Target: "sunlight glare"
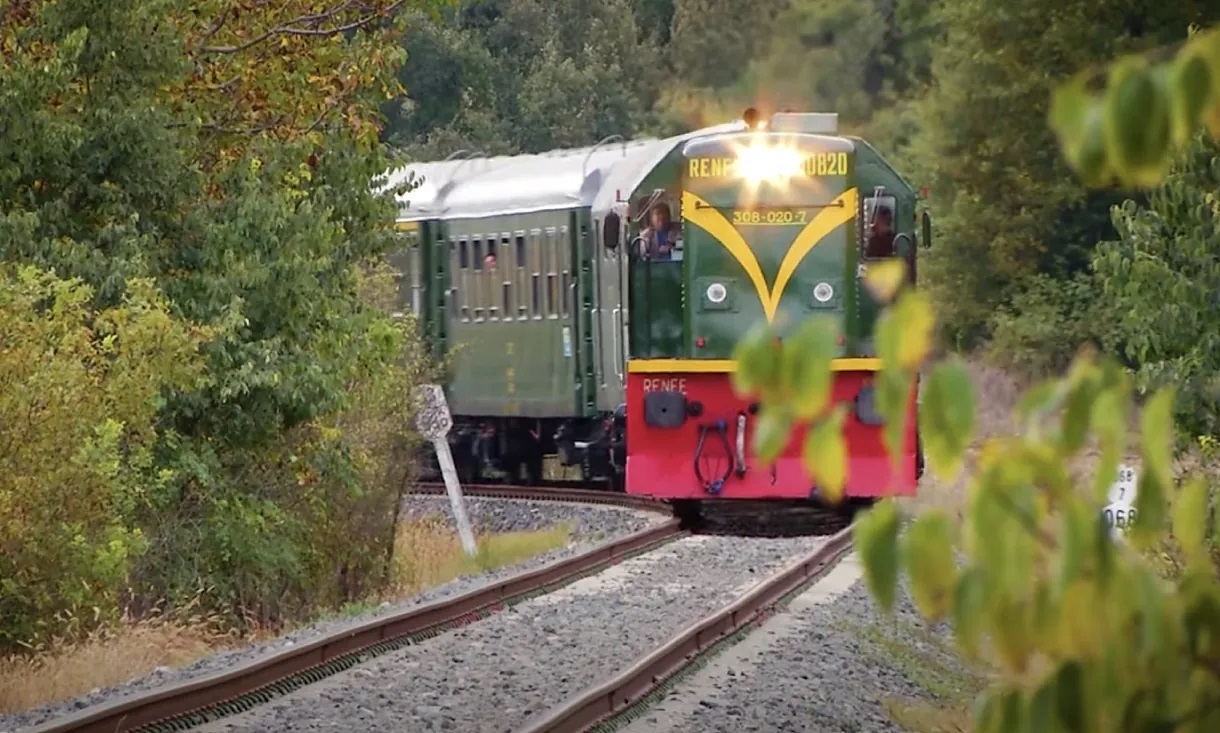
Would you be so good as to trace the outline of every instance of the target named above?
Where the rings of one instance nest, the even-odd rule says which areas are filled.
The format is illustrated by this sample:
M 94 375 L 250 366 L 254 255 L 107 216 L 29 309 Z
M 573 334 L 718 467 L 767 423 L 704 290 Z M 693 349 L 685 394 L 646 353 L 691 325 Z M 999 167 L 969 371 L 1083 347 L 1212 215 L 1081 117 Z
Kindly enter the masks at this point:
M 803 159 L 799 151 L 793 148 L 774 146 L 756 143 L 738 148 L 737 152 L 736 172 L 739 177 L 756 186 L 763 181 L 780 183 L 789 178 L 801 176 Z

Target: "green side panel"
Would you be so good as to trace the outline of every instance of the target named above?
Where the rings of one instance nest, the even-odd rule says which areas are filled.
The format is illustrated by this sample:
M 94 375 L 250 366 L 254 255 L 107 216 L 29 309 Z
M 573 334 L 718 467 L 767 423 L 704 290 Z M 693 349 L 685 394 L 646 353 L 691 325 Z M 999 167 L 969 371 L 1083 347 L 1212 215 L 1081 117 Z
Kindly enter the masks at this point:
M 684 278 L 683 261 L 644 261 L 632 260 L 630 272 L 630 338 L 630 357 L 635 358 L 678 358 L 686 356 L 684 345 Z
M 450 384 L 455 410 L 465 414 L 534 416 L 567 415 L 572 413 L 572 380 L 573 358 L 564 356 L 562 326 L 558 320 L 542 319 L 538 320 L 505 322 L 487 321 L 454 323 L 452 329 L 454 367 Z
M 583 385 L 585 357 L 582 347 L 579 275 L 590 245 L 581 242 L 588 234 L 587 216 L 571 209 L 445 221 L 444 238 L 434 253 L 446 276 L 445 337 L 450 364 L 448 384 L 451 407 L 456 414 L 488 416 L 561 417 L 585 414 L 585 403 L 595 398 Z
M 571 260 L 574 264 L 573 290 L 563 295 L 574 303 L 575 339 L 575 366 L 577 371 L 576 400 L 575 410 L 577 415 L 592 416 L 597 412 L 596 355 L 594 341 L 594 314 L 597 291 L 593 273 L 596 244 L 590 209 L 583 209 L 571 215 L 571 230 L 579 234 L 572 239 Z

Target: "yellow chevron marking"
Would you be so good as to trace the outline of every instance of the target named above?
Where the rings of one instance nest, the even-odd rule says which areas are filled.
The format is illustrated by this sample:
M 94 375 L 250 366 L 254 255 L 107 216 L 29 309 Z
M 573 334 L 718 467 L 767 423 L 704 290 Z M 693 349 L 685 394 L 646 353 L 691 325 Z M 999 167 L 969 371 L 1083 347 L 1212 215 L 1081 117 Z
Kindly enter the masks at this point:
M 722 213 L 688 190 L 682 192 L 682 208 L 683 218 L 701 228 L 722 245 L 739 263 L 754 286 L 758 295 L 768 322 L 773 322 L 783 293 L 799 264 L 812 249 L 829 234 L 855 216 L 858 199 L 857 189 L 852 188 L 842 194 L 819 212 L 796 236 L 781 262 L 774 286 L 769 287 L 756 256 L 737 229 L 732 226 Z

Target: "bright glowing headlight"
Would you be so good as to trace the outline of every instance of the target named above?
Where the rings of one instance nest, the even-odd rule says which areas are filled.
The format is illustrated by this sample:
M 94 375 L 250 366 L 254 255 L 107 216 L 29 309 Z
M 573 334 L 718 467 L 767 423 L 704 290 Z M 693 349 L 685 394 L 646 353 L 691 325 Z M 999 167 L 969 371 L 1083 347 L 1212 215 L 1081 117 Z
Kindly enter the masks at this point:
M 719 283 L 713 283 L 706 289 L 706 296 L 711 303 L 716 304 L 722 303 L 727 298 L 727 290 L 723 284 Z
M 740 148 L 737 152 L 736 172 L 742 178 L 753 181 L 788 178 L 801 175 L 803 158 L 799 152 L 789 148 L 755 145 Z
M 818 302 L 825 303 L 829 301 L 833 297 L 834 293 L 833 287 L 828 283 L 824 282 L 820 282 L 813 288 L 813 296 Z

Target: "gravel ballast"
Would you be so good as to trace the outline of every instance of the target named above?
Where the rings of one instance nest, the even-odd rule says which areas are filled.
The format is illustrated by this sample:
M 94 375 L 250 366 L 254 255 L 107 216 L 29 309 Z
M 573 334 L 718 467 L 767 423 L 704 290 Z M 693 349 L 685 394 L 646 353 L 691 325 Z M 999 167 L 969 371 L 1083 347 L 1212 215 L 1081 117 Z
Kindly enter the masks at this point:
M 921 620 L 905 592 L 899 591 L 895 620 L 887 619 L 876 607 L 861 579 L 857 557 L 849 554 L 830 574 L 737 644 L 717 655 L 707 666 L 676 684 L 664 699 L 636 717 L 623 733 L 727 733 L 784 731 L 818 733 L 902 733 L 904 729 L 894 721 L 895 711 L 914 704 L 948 705 L 974 696 L 973 678 L 951 654 L 949 630 L 944 626 L 930 627 Z
M 92 691 L 78 698 L 18 713 L 0 717 L 0 733 L 9 733 L 44 723 L 94 705 L 114 702 L 128 695 L 203 676 L 295 644 L 307 643 L 325 634 L 355 626 L 375 618 L 400 612 L 421 604 L 458 595 L 527 570 L 576 555 L 612 538 L 626 535 L 667 519 L 665 515 L 621 507 L 554 502 L 472 498 L 467 498 L 467 508 L 476 532 L 504 532 L 544 529 L 564 522 L 571 528 L 571 540 L 567 546 L 494 571 L 465 576 L 410 597 L 401 599 L 361 614 L 324 620 L 272 640 L 211 655 L 185 667 L 173 670 L 160 668 L 152 674 L 112 688 Z M 447 498 L 443 496 L 411 495 L 404 500 L 403 521 L 433 516 L 443 517 L 453 526 Z
M 475 733 L 512 731 L 593 684 L 612 676 L 661 644 L 680 629 L 724 605 L 795 558 L 824 542 L 823 538 L 756 539 L 698 536 L 685 538 L 476 623 L 446 633 L 420 645 L 393 652 L 243 714 L 216 721 L 201 729 L 205 733 L 283 731 L 348 731 L 397 730 Z

